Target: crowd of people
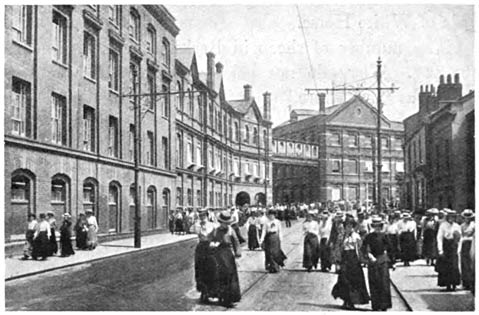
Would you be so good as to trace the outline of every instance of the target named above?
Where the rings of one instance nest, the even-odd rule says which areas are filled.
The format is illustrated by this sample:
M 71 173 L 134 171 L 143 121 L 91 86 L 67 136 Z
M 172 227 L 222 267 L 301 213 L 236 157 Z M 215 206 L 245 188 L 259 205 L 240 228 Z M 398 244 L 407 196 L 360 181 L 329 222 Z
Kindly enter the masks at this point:
M 57 255 L 60 249 L 60 257 L 67 257 L 75 254 L 72 243 L 73 229 L 72 216 L 68 213 L 62 214 L 63 220 L 58 228 L 53 210 L 48 212 L 39 214 L 38 221 L 35 214 L 31 213 L 27 215 L 28 223 L 26 233 L 26 240 L 23 252 L 23 260 L 31 259 L 36 260 L 40 259 L 45 261 L 48 257 Z M 92 210 L 86 210 L 84 214 L 80 214 L 74 228 L 77 249 L 82 250 L 92 250 L 96 248 L 97 244 L 97 238 L 98 224 Z M 57 229 L 59 230 L 60 238 L 60 246 L 58 246 L 57 237 Z

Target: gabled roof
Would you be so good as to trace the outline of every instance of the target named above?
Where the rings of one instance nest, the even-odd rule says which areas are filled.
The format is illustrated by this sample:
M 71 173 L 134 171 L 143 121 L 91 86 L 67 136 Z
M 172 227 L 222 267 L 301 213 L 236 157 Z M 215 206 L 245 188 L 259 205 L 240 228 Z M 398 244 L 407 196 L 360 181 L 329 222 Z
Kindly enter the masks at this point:
M 195 53 L 194 48 L 177 48 L 176 53 L 177 56 L 176 59 L 190 70 L 191 65 L 193 61 L 193 58 Z
M 254 98 L 252 98 L 248 100 L 240 99 L 242 100 L 229 100 L 227 101 L 231 106 L 234 110 L 242 114 L 243 114 L 247 113 L 254 100 Z

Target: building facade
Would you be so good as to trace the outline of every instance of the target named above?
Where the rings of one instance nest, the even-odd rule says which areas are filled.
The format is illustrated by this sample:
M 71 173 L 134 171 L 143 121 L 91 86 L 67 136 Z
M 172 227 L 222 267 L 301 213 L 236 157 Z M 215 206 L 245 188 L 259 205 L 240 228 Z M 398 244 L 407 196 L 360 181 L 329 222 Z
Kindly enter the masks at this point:
M 474 161 L 474 91 L 462 97 L 462 85 L 459 78 L 459 74 L 455 74 L 453 83 L 451 74 L 447 76 L 447 81 L 441 74 L 436 93 L 434 86 L 426 87 L 421 87 L 419 95 L 419 112 L 405 119 L 405 150 L 406 172 L 404 189 L 406 194 L 410 196 L 407 200 L 406 206 L 414 211 L 421 212 L 430 207 L 442 208 L 446 207 L 461 210 L 468 208 L 474 209 L 474 186 L 475 182 L 474 175 L 475 166 Z
M 376 141 L 377 112 L 375 108 L 360 96 L 356 95 L 344 103 L 326 107 L 324 94 L 320 94 L 320 107 L 318 112 L 311 111 L 310 117 L 298 119 L 298 115 L 292 115 L 289 121 L 273 129 L 273 144 L 275 151 L 273 162 L 274 184 L 275 202 L 342 201 L 357 204 L 373 200 L 376 183 L 374 179 L 376 172 Z M 382 198 L 384 203 L 396 202 L 400 195 L 398 187 L 398 178 L 404 173 L 404 163 L 402 150 L 403 138 L 403 128 L 402 123 L 388 120 L 383 114 L 382 119 Z
M 214 55 L 208 54 L 208 74 L 198 74 L 195 55 L 181 49 L 177 51 L 175 39 L 179 31 L 174 18 L 163 5 L 95 5 L 55 6 L 5 6 L 5 113 L 4 118 L 5 146 L 5 234 L 7 242 L 23 239 L 27 212 L 39 213 L 53 210 L 58 218 L 65 212 L 71 212 L 74 221 L 86 209 L 93 209 L 99 223 L 101 235 L 133 233 L 135 208 L 134 163 L 136 133 L 141 143 L 139 155 L 139 185 L 142 231 L 165 230 L 169 211 L 178 207 L 207 207 L 218 208 L 260 198 L 262 193 L 271 199 L 269 148 L 271 130 L 269 93 L 264 95 L 267 103 L 264 119 L 252 97 L 240 103 L 227 101 L 222 87 L 221 64 L 214 64 Z M 140 123 L 135 127 L 134 113 L 140 108 Z

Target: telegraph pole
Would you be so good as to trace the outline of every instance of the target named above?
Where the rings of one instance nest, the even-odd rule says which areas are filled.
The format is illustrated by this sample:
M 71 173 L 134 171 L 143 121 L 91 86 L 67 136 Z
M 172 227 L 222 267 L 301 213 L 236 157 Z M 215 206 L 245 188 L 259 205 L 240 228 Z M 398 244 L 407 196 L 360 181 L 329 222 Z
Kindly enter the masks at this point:
M 141 203 L 139 184 L 139 165 L 141 145 L 141 125 L 140 127 L 141 119 L 141 107 L 139 103 L 138 104 L 137 86 L 138 69 L 133 65 L 131 67 L 133 78 L 134 120 L 135 127 L 134 140 L 134 180 L 135 194 L 134 198 L 135 206 L 134 233 L 134 248 L 141 248 L 141 208 L 140 201 Z
M 381 136 L 381 115 L 382 111 L 381 94 L 381 90 L 387 90 L 393 92 L 399 88 L 394 86 L 388 87 L 381 87 L 381 61 L 380 56 L 377 61 L 377 87 L 373 87 L 369 88 L 358 87 L 346 88 L 346 83 L 343 88 L 309 88 L 305 89 L 307 93 L 314 92 L 318 92 L 322 91 L 329 92 L 342 91 L 346 94 L 346 91 L 376 91 L 377 95 L 377 143 L 377 174 L 376 174 L 378 190 L 375 195 L 376 195 L 376 203 L 378 204 L 378 208 L 379 212 L 382 212 L 382 200 L 381 196 L 382 182 L 382 176 L 381 171 L 382 167 Z M 374 190 L 373 193 L 374 196 Z

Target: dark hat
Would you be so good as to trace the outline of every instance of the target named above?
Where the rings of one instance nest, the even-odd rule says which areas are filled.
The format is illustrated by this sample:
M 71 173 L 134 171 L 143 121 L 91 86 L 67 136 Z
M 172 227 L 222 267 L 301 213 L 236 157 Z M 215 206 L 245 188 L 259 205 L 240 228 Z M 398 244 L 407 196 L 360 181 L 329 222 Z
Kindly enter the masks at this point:
M 29 213 L 27 216 L 27 218 L 33 217 L 35 220 L 36 216 L 34 213 Z
M 465 209 L 461 214 L 462 217 L 465 218 L 474 218 L 474 212 L 470 209 Z
M 344 223 L 345 228 L 347 225 L 351 225 L 353 228 L 356 227 L 357 223 L 355 219 L 353 218 L 355 217 L 350 216 L 346 216 Z
M 276 215 L 276 210 L 275 210 L 272 208 L 270 208 L 267 212 L 268 215 Z
M 39 218 L 44 219 L 46 217 L 45 213 L 40 213 L 39 216 Z
M 93 210 L 92 209 L 89 209 L 85 210 L 86 215 L 87 214 L 89 213 L 93 214 Z
M 233 222 L 233 219 L 230 212 L 225 210 L 226 211 L 221 211 L 217 218 L 219 222 L 229 224 Z

